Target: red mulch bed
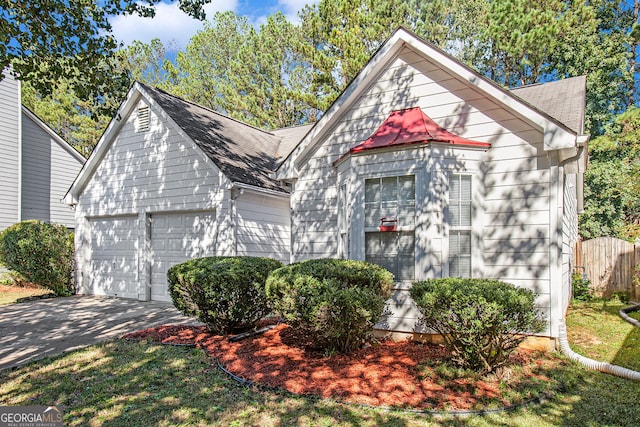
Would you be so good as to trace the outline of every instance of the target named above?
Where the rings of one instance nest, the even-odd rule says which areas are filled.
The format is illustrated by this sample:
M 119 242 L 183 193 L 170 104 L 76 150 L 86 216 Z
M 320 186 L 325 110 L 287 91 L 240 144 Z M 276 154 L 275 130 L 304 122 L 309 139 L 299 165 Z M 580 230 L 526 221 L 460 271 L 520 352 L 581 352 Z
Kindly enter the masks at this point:
M 430 359 L 446 360 L 448 353 L 443 346 L 407 341 L 398 342 L 384 341 L 345 355 L 339 354 L 329 356 L 311 346 L 309 340 L 294 329 L 282 324 L 264 333 L 233 342 L 222 336 L 210 334 L 205 327 L 169 325 L 144 330 L 124 335 L 125 339 L 144 339 L 165 344 L 198 345 L 215 358 L 229 371 L 237 376 L 257 384 L 284 389 L 297 394 L 310 394 L 352 403 L 422 409 L 448 409 L 463 410 L 484 408 L 489 404 L 493 407 L 514 404 L 509 398 L 502 396 L 500 386 L 501 375 L 495 375 L 476 380 L 464 378 L 451 380 L 439 380 L 438 375 L 423 375 L 434 370 L 421 365 Z M 536 368 L 550 366 L 559 362 L 548 359 L 536 360 L 533 352 L 520 350 L 513 355 L 513 364 L 524 366 L 524 377 L 547 380 Z

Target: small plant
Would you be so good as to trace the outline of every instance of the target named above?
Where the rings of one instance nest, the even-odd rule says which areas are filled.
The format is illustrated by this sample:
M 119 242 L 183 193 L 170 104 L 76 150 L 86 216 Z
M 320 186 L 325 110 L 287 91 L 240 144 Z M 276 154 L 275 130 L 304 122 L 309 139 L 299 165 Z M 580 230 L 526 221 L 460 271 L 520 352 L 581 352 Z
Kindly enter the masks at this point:
M 74 236 L 64 225 L 51 224 L 40 221 L 24 221 L 15 224 L 0 232 L 0 263 L 17 274 L 17 279 L 43 286 L 52 290 L 57 296 L 68 296 L 74 293 L 72 278 L 74 247 Z
M 361 261 L 326 259 L 316 259 L 293 264 L 274 271 L 267 280 L 266 295 L 275 310 L 289 323 L 304 330 L 314 337 L 316 344 L 329 352 L 347 352 L 359 348 L 366 343 L 372 341 L 373 326 L 379 319 L 383 312 L 386 299 L 390 297 L 393 275 L 381 267 Z
M 629 294 L 625 291 L 617 291 L 612 293 L 612 298 L 617 298 L 621 303 L 626 305 L 629 304 L 630 298 L 629 299 Z
M 422 316 L 422 323 L 442 336 L 446 347 L 452 354 L 452 362 L 463 368 L 472 369 L 480 373 L 492 372 L 507 361 L 510 354 L 525 339 L 523 334 L 541 332 L 545 324 L 534 303 L 535 295 L 532 291 L 516 287 L 510 284 L 493 280 L 456 278 L 446 278 L 415 282 L 409 292 Z
M 198 317 L 214 333 L 227 334 L 237 330 L 249 329 L 271 312 L 265 293 L 265 282 L 270 272 L 283 266 L 281 262 L 269 258 L 247 257 L 209 257 L 195 259 L 173 266 L 168 271 L 169 292 L 177 309 L 185 315 Z
M 579 301 L 591 301 L 594 297 L 591 282 L 587 277 L 577 273 L 572 274 L 572 299 Z

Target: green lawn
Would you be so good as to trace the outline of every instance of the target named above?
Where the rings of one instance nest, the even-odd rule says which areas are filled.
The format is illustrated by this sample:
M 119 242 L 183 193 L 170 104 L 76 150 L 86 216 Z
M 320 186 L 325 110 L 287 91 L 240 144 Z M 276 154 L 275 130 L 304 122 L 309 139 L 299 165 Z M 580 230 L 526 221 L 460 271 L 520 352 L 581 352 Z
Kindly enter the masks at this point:
M 584 427 L 607 426 L 638 426 L 640 383 L 588 370 L 572 363 L 549 373 L 559 384 L 559 390 L 544 404 L 529 406 L 513 412 L 463 418 L 444 417 L 355 406 L 243 387 L 221 373 L 203 351 L 194 348 L 161 346 L 144 342 L 114 341 L 39 361 L 13 371 L 0 371 L 0 405 L 46 405 L 57 404 L 65 406 L 65 425 L 114 426 L 156 425 L 161 426 L 196 425 L 233 426 L 487 426 L 575 426 Z M 571 327 L 586 335 L 587 327 L 577 325 L 597 323 L 596 332 L 607 334 L 610 330 L 625 331 L 612 314 L 616 312 L 614 304 L 578 305 L 571 310 Z M 622 338 L 612 337 L 611 350 L 599 353 L 610 355 L 616 362 L 620 352 L 627 361 L 629 351 L 639 355 L 640 346 L 636 340 L 634 349 L 625 348 L 633 331 Z M 616 323 L 612 330 L 604 324 Z M 597 347 L 595 335 L 590 340 Z M 583 348 L 590 351 L 589 345 L 583 344 Z
M 569 341 L 574 351 L 585 356 L 600 361 L 605 361 L 631 369 L 640 371 L 640 329 L 623 320 L 618 314 L 621 309 L 627 306 L 617 301 L 599 301 L 590 303 L 574 302 L 570 308 L 567 317 L 567 322 Z M 637 316 L 638 312 L 633 315 Z
M 0 284 L 0 305 L 5 305 L 14 303 L 20 298 L 35 296 L 51 293 L 51 291 L 47 289 L 34 287 L 27 287 L 9 286 Z
M 587 370 L 572 364 L 566 369 L 553 373 L 562 383 L 561 390 L 550 401 L 508 413 L 459 419 L 359 407 L 243 387 L 223 375 L 199 349 L 116 341 L 37 362 L 17 370 L 0 372 L 0 405 L 65 404 L 65 425 L 118 426 L 149 425 L 172 426 L 176 425 L 287 426 L 293 425 L 316 426 L 421 426 L 425 425 L 440 426 L 636 426 L 640 403 L 637 398 L 638 383 Z

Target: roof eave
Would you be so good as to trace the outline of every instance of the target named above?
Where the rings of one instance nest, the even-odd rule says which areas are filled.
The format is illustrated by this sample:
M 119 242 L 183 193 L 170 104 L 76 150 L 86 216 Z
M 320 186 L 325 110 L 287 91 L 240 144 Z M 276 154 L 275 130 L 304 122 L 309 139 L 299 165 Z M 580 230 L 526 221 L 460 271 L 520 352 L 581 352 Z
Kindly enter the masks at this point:
M 275 190 L 238 182 L 232 183 L 232 188 L 242 189 L 256 193 L 264 194 L 288 199 L 290 197 L 290 193 L 288 192 Z

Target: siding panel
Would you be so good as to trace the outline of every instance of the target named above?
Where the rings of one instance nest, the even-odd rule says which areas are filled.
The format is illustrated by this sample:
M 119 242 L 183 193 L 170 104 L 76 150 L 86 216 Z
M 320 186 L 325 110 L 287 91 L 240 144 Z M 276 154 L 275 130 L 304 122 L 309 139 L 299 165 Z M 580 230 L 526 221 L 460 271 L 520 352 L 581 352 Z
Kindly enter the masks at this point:
M 64 147 L 38 124 L 25 114 L 23 114 L 22 129 L 22 162 L 23 166 L 22 205 L 22 219 L 34 219 L 63 224 L 69 228 L 74 228 L 75 221 L 73 209 L 61 201 L 84 163 L 70 153 L 71 147 Z
M 21 115 L 19 82 L 13 78 L 8 70 L 5 70 L 5 77 L 0 83 L 0 183 L 0 227 L 0 231 L 20 220 L 20 184 L 19 180 L 20 172 L 20 127 Z
M 251 194 L 242 194 L 236 201 L 237 222 L 236 247 L 237 255 L 268 257 L 277 259 L 283 262 L 290 262 L 290 215 L 289 200 L 285 198 L 273 198 Z

